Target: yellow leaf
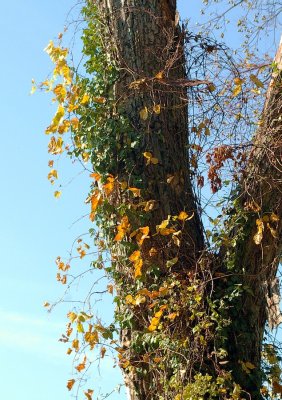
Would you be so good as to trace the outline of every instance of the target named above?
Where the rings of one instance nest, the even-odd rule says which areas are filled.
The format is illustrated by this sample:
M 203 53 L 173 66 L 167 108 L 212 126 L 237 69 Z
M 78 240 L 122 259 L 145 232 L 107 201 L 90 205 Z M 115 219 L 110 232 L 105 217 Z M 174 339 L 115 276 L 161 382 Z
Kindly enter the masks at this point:
M 156 204 L 156 201 L 152 200 L 148 200 L 150 201 L 146 202 L 144 209 L 145 212 L 149 212 L 149 211 L 153 210 Z
M 57 154 L 61 154 L 63 151 L 62 146 L 64 142 L 63 141 L 61 137 L 60 137 L 56 140 L 54 136 L 52 136 L 48 145 L 48 152 L 55 155 Z
M 125 299 L 126 303 L 127 304 L 131 304 L 135 305 L 135 300 L 134 300 L 132 295 L 128 294 L 130 295 L 127 295 Z
M 141 256 L 141 252 L 138 250 L 135 251 L 130 255 L 129 260 L 133 262 L 134 262 L 140 258 Z
M 241 85 L 243 84 L 245 80 L 237 77 L 238 78 L 234 78 L 234 83 L 236 86 Z
M 134 275 L 135 279 L 136 279 L 142 276 L 142 271 L 143 261 L 144 260 L 140 259 L 134 263 L 134 266 L 135 270 Z
M 178 313 L 176 312 L 172 313 L 171 313 L 166 317 L 169 319 L 174 320 L 178 315 Z
M 50 303 L 48 302 L 44 302 L 43 306 L 45 307 L 49 307 L 50 305 Z
M 109 284 L 108 286 L 107 284 L 107 289 L 108 293 L 113 294 L 113 287 L 114 289 L 113 285 Z
M 250 369 L 255 369 L 256 368 L 255 365 L 248 361 L 244 363 L 247 368 Z
M 270 231 L 272 236 L 276 239 L 280 238 L 279 237 L 276 229 L 272 228 L 268 222 L 267 225 L 267 226 Z
M 159 103 L 158 105 L 154 105 L 153 108 L 154 113 L 158 115 L 159 113 L 160 115 L 161 110 L 161 106 Z
M 79 119 L 76 117 L 75 117 L 70 120 L 72 128 L 75 130 L 77 130 L 79 126 Z
M 141 246 L 142 245 L 144 240 L 150 237 L 147 235 L 149 234 L 149 230 L 150 230 L 148 226 L 145 227 L 143 227 L 139 228 L 139 232 L 136 237 L 136 240 L 139 246 Z
M 279 221 L 279 217 L 275 214 L 273 212 L 270 216 L 271 223 L 272 222 L 278 222 Z
M 178 216 L 177 218 L 181 221 L 190 220 L 194 217 L 194 211 L 190 217 L 189 216 L 185 211 L 181 211 Z
M 257 227 L 257 231 L 253 238 L 255 244 L 259 245 L 261 243 L 263 236 L 264 227 L 264 223 L 263 223 L 262 219 L 257 219 L 256 222 Z
M 94 96 L 93 101 L 97 103 L 102 104 L 106 103 L 106 98 L 102 97 L 95 97 Z
M 59 134 L 63 134 L 67 132 L 69 129 L 71 124 L 70 121 L 66 120 L 63 120 L 61 125 L 58 126 L 58 130 L 57 128 Z
M 152 247 L 149 251 L 149 255 L 150 257 L 154 257 L 158 254 L 158 250 L 156 248 Z
M 84 94 L 82 100 L 81 99 L 80 104 L 84 105 L 88 103 L 90 98 L 88 94 Z
M 79 340 L 78 339 L 74 339 L 72 343 L 72 347 L 77 351 L 79 350 Z
M 121 189 L 124 190 L 126 189 L 128 185 L 126 181 L 121 181 L 123 182 L 120 182 Z
M 147 160 L 146 166 L 147 165 L 151 164 L 150 163 L 154 164 L 158 164 L 158 162 L 159 162 L 157 158 L 153 157 L 152 153 L 150 152 L 144 152 L 143 155 Z
M 58 179 L 58 175 L 57 170 L 53 169 L 49 172 L 48 176 L 48 180 L 52 179 L 50 178 L 52 177 L 56 179 Z
M 59 198 L 61 195 L 61 191 L 55 191 L 54 193 L 54 197 L 57 198 Z
M 132 192 L 135 198 L 136 197 L 140 197 L 141 195 L 141 189 L 136 188 L 132 187 L 129 187 L 128 190 Z
M 122 216 L 121 223 L 117 226 L 117 230 L 118 232 L 114 239 L 116 241 L 121 241 L 129 230 L 130 226 L 127 215 L 126 217 L 125 215 L 123 218 Z
M 238 96 L 241 92 L 242 90 L 242 86 L 240 85 L 236 85 L 233 90 L 233 92 L 232 92 L 234 97 Z
M 140 112 L 139 114 L 141 119 L 145 121 L 148 119 L 148 108 L 146 107 L 144 107 Z
M 69 312 L 67 315 L 71 322 L 73 323 L 77 318 L 77 314 L 73 312 Z
M 251 81 L 259 88 L 263 88 L 264 86 L 264 85 L 258 78 L 258 77 L 252 74 L 250 76 Z
M 64 116 L 65 112 L 64 107 L 60 104 L 52 121 L 52 125 L 57 126 L 59 125 L 61 121 Z
M 80 333 L 84 333 L 84 329 L 82 324 L 83 323 L 79 322 L 77 324 L 77 332 Z
M 154 165 L 158 164 L 159 160 L 157 158 L 153 157 L 150 159 L 150 163 L 154 164 Z
M 102 198 L 101 194 L 97 188 L 93 193 L 90 199 L 91 203 L 91 208 L 90 217 L 89 217 L 92 222 L 94 221 L 96 213 L 97 208 L 102 202 Z
M 67 94 L 67 91 L 63 84 L 58 84 L 53 90 L 53 92 L 56 96 L 58 101 L 61 102 L 63 102 L 64 101 Z
M 164 73 L 164 71 L 159 71 L 161 72 L 158 72 L 155 76 L 156 79 L 163 79 Z
M 138 305 L 142 304 L 146 302 L 146 297 L 139 294 L 135 297 L 135 304 Z
M 67 387 L 69 391 L 71 390 L 75 382 L 75 379 L 70 379 L 72 380 L 68 380 L 67 385 Z
M 170 268 L 178 262 L 178 257 L 176 257 L 172 259 L 167 261 L 166 263 L 166 267 L 169 268 Z

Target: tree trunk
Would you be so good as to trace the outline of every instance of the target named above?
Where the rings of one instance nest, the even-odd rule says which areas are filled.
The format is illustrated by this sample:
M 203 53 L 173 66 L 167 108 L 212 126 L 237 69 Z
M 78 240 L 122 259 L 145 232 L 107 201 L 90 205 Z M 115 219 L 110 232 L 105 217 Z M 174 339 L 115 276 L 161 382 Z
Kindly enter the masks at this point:
M 191 182 L 187 147 L 189 143 L 187 128 L 187 93 L 185 75 L 182 33 L 177 23 L 176 0 L 98 0 L 97 4 L 106 21 L 110 34 L 109 50 L 119 66 L 119 76 L 115 89 L 118 113 L 125 115 L 129 120 L 132 131 L 142 138 L 126 157 L 131 160 L 130 169 L 124 159 L 118 159 L 116 174 L 121 182 L 125 180 L 135 187 L 137 176 L 141 178 L 144 201 L 153 201 L 150 217 L 147 223 L 152 235 L 150 246 L 158 249 L 157 263 L 163 275 L 168 274 L 165 262 L 178 256 L 172 271 L 179 274 L 195 271 L 204 250 L 203 227 L 199 216 Z M 280 117 L 282 104 L 278 86 L 280 75 L 273 80 L 265 106 L 263 122 L 254 140 L 255 146 L 248 169 L 248 175 L 242 185 L 241 205 L 254 200 L 260 204 L 260 216 L 275 214 L 279 220 L 265 222 L 263 238 L 258 246 L 253 240 L 256 233 L 258 214 L 248 213 L 248 221 L 237 242 L 234 262 L 237 273 L 237 282 L 247 288 L 230 308 L 231 325 L 227 328 L 229 361 L 227 369 L 232 371 L 235 380 L 254 399 L 260 399 L 261 374 L 260 369 L 262 340 L 266 318 L 266 295 L 276 274 L 279 252 L 281 248 L 281 218 L 282 214 L 281 193 L 281 144 L 281 124 Z M 167 248 L 166 237 L 153 236 L 158 225 L 169 216 L 176 216 L 182 211 L 195 216 L 184 224 L 180 249 Z M 152 392 L 153 382 L 150 373 L 143 378 L 136 375 L 135 370 L 124 373 L 130 400 L 158 399 L 156 392 Z M 137 317 L 131 329 L 122 328 L 121 340 L 124 349 L 141 324 Z M 242 362 L 250 362 L 256 367 L 250 375 L 242 369 Z M 128 139 L 126 132 L 119 132 L 116 137 L 121 147 Z M 228 261 L 228 254 L 222 251 L 222 266 Z M 153 163 L 143 153 L 149 153 L 159 162 Z M 148 259 L 149 248 L 144 244 L 142 251 Z
M 235 262 L 237 271 L 242 271 L 237 282 L 247 287 L 231 313 L 233 320 L 229 332 L 229 352 L 235 379 L 255 399 L 260 397 L 260 389 L 262 377 L 260 372 L 261 354 L 265 324 L 268 318 L 270 328 L 276 327 L 280 319 L 280 311 L 273 290 L 281 251 L 282 221 L 282 204 L 281 200 L 282 186 L 281 174 L 282 170 L 281 158 L 282 134 L 281 114 L 282 108 L 281 81 L 281 72 L 274 73 L 268 89 L 264 108 L 259 128 L 254 138 L 254 145 L 243 183 L 240 197 L 241 207 L 247 209 L 252 204 L 256 204 L 257 212 L 249 212 L 247 222 L 241 232 L 241 237 L 237 244 Z M 256 368 L 252 374 L 247 375 L 238 366 L 238 361 L 250 361 Z M 277 69 L 281 71 L 282 65 L 282 45 L 280 44 L 274 61 L 277 65 Z M 254 239 L 260 224 L 259 220 L 263 220 L 261 239 Z

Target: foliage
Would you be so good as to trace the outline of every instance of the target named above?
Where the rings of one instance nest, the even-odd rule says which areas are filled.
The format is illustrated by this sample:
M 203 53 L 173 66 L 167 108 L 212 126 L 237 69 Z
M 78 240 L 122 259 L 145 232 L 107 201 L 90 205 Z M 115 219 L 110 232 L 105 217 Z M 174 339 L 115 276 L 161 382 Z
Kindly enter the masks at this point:
M 226 340 L 230 314 L 242 292 L 249 290 L 238 277 L 244 272 L 237 267 L 235 249 L 237 243 L 245 239 L 241 226 L 257 227 L 252 240 L 259 246 L 266 230 L 275 238 L 279 218 L 275 213 L 263 209 L 254 201 L 244 204 L 237 198 L 241 180 L 246 171 L 246 164 L 250 156 L 251 139 L 259 123 L 258 118 L 269 72 L 268 66 L 251 63 L 249 55 L 245 61 L 235 62 L 225 46 L 212 40 L 186 32 L 187 74 L 203 80 L 209 75 L 209 81 L 205 89 L 189 88 L 189 96 L 194 99 L 189 125 L 191 141 L 189 148 L 195 190 L 201 195 L 208 184 L 217 203 L 218 217 L 209 214 L 206 232 L 206 249 L 200 257 L 194 270 L 188 273 L 180 268 L 180 249 L 185 238 L 184 231 L 195 215 L 182 210 L 176 215 L 168 215 L 152 227 L 150 220 L 157 201 L 150 197 L 145 184 L 135 167 L 133 154 L 145 159 L 145 168 L 153 168 L 159 164 L 159 159 L 150 149 L 138 155 L 144 132 L 133 127 L 115 97 L 115 85 L 121 74 L 112 41 L 95 4 L 87 1 L 82 13 L 86 22 L 83 32 L 83 53 L 86 57 L 83 74 L 68 65 L 68 50 L 62 46 L 62 36 L 56 45 L 51 41 L 45 49 L 54 64 L 53 76 L 38 86 L 52 94 L 59 107 L 45 133 L 50 136 L 48 151 L 53 157 L 65 153 L 70 157 L 91 165 L 91 184 L 88 198 L 90 222 L 94 225 L 89 231 L 91 246 L 80 238 L 77 241 L 77 257 L 81 259 L 90 254 L 92 245 L 97 249 L 97 258 L 92 261 L 90 269 L 102 270 L 109 281 L 103 291 L 113 295 L 116 305 L 115 320 L 107 327 L 94 316 L 90 299 L 95 290 L 91 292 L 80 310 L 69 310 L 67 330 L 60 340 L 70 345 L 66 354 L 75 354 L 76 370 L 80 378 L 68 380 L 67 387 L 71 391 L 78 380 L 82 384 L 86 372 L 92 363 L 88 355 L 89 351 L 95 353 L 100 360 L 112 350 L 119 365 L 126 374 L 133 372 L 139 377 L 151 379 L 152 398 L 189 399 L 244 399 L 240 386 L 234 380 L 230 370 Z M 272 347 L 266 343 L 264 353 L 268 365 L 265 369 L 272 380 L 272 388 L 262 387 L 262 395 L 281 394 L 279 360 Z M 72 281 L 71 268 L 72 257 L 66 262 L 57 257 L 57 281 L 70 287 Z M 161 104 L 147 105 L 138 112 L 143 124 L 153 115 L 159 115 L 163 112 Z M 240 360 L 240 369 L 250 376 L 256 367 L 248 360 Z M 49 161 L 48 179 L 53 185 L 58 178 L 53 159 Z M 116 334 L 121 331 L 131 331 L 130 336 L 120 344 Z M 218 253 L 224 247 L 224 268 L 218 264 Z M 139 89 L 144 82 L 136 80 L 130 83 L 131 89 Z M 221 191 L 233 193 L 219 202 L 217 193 Z M 215 60 L 220 58 L 226 66 L 224 70 L 218 69 Z M 173 185 L 176 179 L 173 174 L 167 177 L 167 185 Z M 93 388 L 83 392 L 88 400 L 93 397 Z M 162 80 L 164 75 L 160 72 L 149 79 Z M 56 190 L 53 196 L 60 197 L 60 191 Z

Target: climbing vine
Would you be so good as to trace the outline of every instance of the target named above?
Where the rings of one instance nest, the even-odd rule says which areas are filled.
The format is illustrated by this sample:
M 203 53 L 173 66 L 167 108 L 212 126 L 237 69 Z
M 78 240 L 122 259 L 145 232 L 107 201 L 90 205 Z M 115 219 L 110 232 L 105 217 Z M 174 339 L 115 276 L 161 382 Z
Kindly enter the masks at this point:
M 254 201 L 242 202 L 237 195 L 241 180 L 246 172 L 246 164 L 251 155 L 251 138 L 258 125 L 259 106 L 254 106 L 264 93 L 264 82 L 269 78 L 269 67 L 251 64 L 249 59 L 240 66 L 232 60 L 227 48 L 221 44 L 186 32 L 186 51 L 193 49 L 194 59 L 188 62 L 187 77 L 198 71 L 197 82 L 189 87 L 190 96 L 196 100 L 187 124 L 192 138 L 188 149 L 195 189 L 202 193 L 209 185 L 213 196 L 222 190 L 232 192 L 220 205 L 223 214 L 207 218 L 210 228 L 205 230 L 205 248 L 192 268 L 182 268 L 183 264 L 191 262 L 183 255 L 183 246 L 187 238 L 187 227 L 197 218 L 192 210 L 183 209 L 172 215 L 168 214 L 157 221 L 151 217 L 158 206 L 158 200 L 151 197 L 150 189 L 135 164 L 152 171 L 160 165 L 161 161 L 151 148 L 143 149 L 143 137 L 150 133 L 150 120 L 163 113 L 163 105 L 154 98 L 139 109 L 140 129 L 132 125 L 115 94 L 116 85 L 122 72 L 116 57 L 114 45 L 101 14 L 93 2 L 87 2 L 82 11 L 85 22 L 82 38 L 85 61 L 83 72 L 68 65 L 68 50 L 62 46 L 63 36 L 59 36 L 57 44 L 51 41 L 45 49 L 54 65 L 52 77 L 37 86 L 43 90 L 51 92 L 57 105 L 57 111 L 45 132 L 49 137 L 48 151 L 50 155 L 48 179 L 53 186 L 58 179 L 58 172 L 54 167 L 54 158 L 64 153 L 72 159 L 79 159 L 83 165 L 91 165 L 89 193 L 86 202 L 89 206 L 89 218 L 91 225 L 88 242 L 81 238 L 77 239 L 76 255 L 67 260 L 57 257 L 57 280 L 69 288 L 74 279 L 71 273 L 73 258 L 96 254 L 88 270 L 96 269 L 104 272 L 108 282 L 101 291 L 113 296 L 116 307 L 114 321 L 106 326 L 93 314 L 92 303 L 93 288 L 81 309 L 74 308 L 69 311 L 66 331 L 60 340 L 68 345 L 67 355 L 74 354 L 78 376 L 67 381 L 67 388 L 82 387 L 86 373 L 92 364 L 88 354 L 93 351 L 101 361 L 109 352 L 114 355 L 125 376 L 131 376 L 136 390 L 139 378 L 150 382 L 151 397 L 155 399 L 244 399 L 246 395 L 235 381 L 229 366 L 227 335 L 230 323 L 230 311 L 247 288 L 238 277 L 243 272 L 237 269 L 235 245 L 244 239 L 240 226 L 249 224 L 254 243 L 260 245 L 265 231 L 276 237 L 279 218 L 273 211 L 264 210 Z M 275 347 L 266 343 L 263 350 L 266 374 L 263 379 L 266 383 L 260 391 L 266 399 L 281 394 L 279 358 Z M 166 85 L 165 71 L 156 71 L 155 76 L 133 80 L 125 90 L 137 92 L 147 85 Z M 212 78 L 205 72 L 207 59 L 212 59 L 216 51 L 226 62 L 228 68 L 222 72 L 215 66 Z M 175 188 L 181 185 L 181 175 L 169 173 L 165 183 Z M 252 375 L 255 367 L 250 360 L 240 360 L 240 366 L 244 374 Z M 95 394 L 95 388 L 84 390 L 85 398 L 91 400 Z M 224 248 L 224 263 L 219 262 L 218 252 Z M 249 128 L 244 133 L 244 140 L 237 134 L 242 127 Z M 58 198 L 62 193 L 57 189 L 53 194 Z

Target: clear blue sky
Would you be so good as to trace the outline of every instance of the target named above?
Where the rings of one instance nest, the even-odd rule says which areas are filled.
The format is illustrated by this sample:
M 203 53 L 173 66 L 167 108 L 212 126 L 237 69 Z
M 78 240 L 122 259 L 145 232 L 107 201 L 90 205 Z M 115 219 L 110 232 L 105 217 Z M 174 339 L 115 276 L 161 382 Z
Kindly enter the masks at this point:
M 58 255 L 66 255 L 75 237 L 89 229 L 89 220 L 85 219 L 74 225 L 72 223 L 89 211 L 84 204 L 88 189 L 87 175 L 78 175 L 80 167 L 67 162 L 61 161 L 58 168 L 62 178 L 62 197 L 57 201 L 53 196 L 54 190 L 46 179 L 48 168 L 47 139 L 43 132 L 50 121 L 54 110 L 48 97 L 39 93 L 29 97 L 32 79 L 43 80 L 52 67 L 43 49 L 51 38 L 55 38 L 63 28 L 67 14 L 75 2 L 71 0 L 58 0 L 39 1 L 31 0 L 14 2 L 1 0 L 0 46 L 1 50 L 0 78 L 1 96 L 1 166 L 0 170 L 2 193 L 0 197 L 1 222 L 0 337 L 0 399 L 20 400 L 66 400 L 72 398 L 65 386 L 67 380 L 71 378 L 71 359 L 66 356 L 64 346 L 57 341 L 64 329 L 66 308 L 60 307 L 48 316 L 42 305 L 45 300 L 54 301 L 62 294 L 62 287 L 55 281 L 56 269 L 54 261 Z M 96 388 L 101 384 L 106 393 L 118 379 L 117 375 L 106 362 L 103 379 L 96 376 L 93 384 Z M 178 5 L 181 12 L 188 15 L 187 0 L 181 0 Z M 113 399 L 123 399 L 124 395 L 114 395 Z M 75 178 L 71 184 L 65 185 L 71 178 Z M 110 312 L 109 306 L 101 312 Z

